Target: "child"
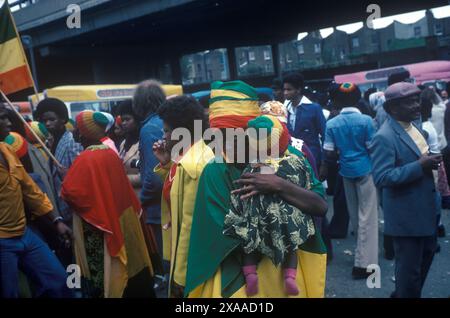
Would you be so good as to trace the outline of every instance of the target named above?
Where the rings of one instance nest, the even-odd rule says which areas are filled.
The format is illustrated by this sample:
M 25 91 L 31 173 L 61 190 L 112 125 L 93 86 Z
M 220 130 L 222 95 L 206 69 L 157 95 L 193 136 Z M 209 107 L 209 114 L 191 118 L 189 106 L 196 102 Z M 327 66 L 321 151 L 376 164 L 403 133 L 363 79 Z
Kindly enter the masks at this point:
M 258 261 L 262 255 L 269 257 L 276 266 L 282 264 L 284 271 L 285 287 L 287 295 L 297 295 L 299 291 L 296 281 L 297 266 L 298 262 L 297 255 L 298 247 L 302 244 L 311 236 L 315 234 L 315 230 L 312 217 L 303 213 L 297 208 L 289 204 L 276 194 L 259 194 L 242 201 L 238 195 L 232 193 L 230 212 L 225 216 L 224 233 L 240 240 L 244 251 L 243 264 L 243 271 L 246 281 L 246 291 L 249 297 L 258 293 L 258 279 L 256 269 Z M 259 155 L 257 162 L 250 164 L 245 168 L 243 173 L 271 173 L 309 190 L 311 177 L 305 160 L 287 152 L 290 138 L 287 127 L 275 117 L 270 115 L 264 115 L 248 122 L 248 127 L 256 130 L 257 134 L 249 134 L 250 147 L 256 149 L 267 148 L 268 158 L 263 158 Z M 262 129 L 267 129 L 267 138 L 261 135 Z

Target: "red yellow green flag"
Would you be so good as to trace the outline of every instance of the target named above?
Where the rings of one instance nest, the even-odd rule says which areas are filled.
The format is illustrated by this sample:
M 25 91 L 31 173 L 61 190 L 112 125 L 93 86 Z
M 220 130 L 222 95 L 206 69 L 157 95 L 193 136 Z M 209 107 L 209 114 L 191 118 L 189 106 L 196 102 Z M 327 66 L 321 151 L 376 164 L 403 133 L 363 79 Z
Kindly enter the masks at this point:
M 33 86 L 33 82 L 25 54 L 23 50 L 20 38 L 18 34 L 6 0 L 0 0 L 0 90 L 7 94 L 14 93 Z

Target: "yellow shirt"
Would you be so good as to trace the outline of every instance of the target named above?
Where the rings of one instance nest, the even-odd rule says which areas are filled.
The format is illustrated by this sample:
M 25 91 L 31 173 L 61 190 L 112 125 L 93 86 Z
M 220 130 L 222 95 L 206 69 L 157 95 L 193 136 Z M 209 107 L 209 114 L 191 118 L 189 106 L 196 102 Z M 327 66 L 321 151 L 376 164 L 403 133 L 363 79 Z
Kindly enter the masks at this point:
M 424 137 L 416 127 L 410 123 L 403 122 L 399 122 L 399 123 L 405 130 L 414 142 L 422 155 L 428 154 L 429 150 L 429 147 Z
M 163 226 L 170 222 L 171 225 L 169 229 L 163 229 L 163 243 L 165 259 L 170 258 L 171 265 L 170 274 L 171 280 L 175 281 L 179 285 L 184 286 L 186 277 L 188 249 L 189 249 L 190 234 L 199 178 L 204 168 L 209 161 L 214 158 L 214 152 L 207 146 L 203 140 L 200 140 L 191 147 L 177 164 L 177 168 L 170 193 L 170 198 L 171 208 L 169 209 L 163 198 L 162 203 L 162 218 L 161 222 Z M 159 165 L 155 168 L 155 172 L 163 178 L 167 177 L 171 164 L 162 167 Z
M 0 151 L 9 167 L 7 167 L 0 163 L 0 238 L 10 238 L 24 235 L 26 224 L 26 220 L 24 207 L 26 206 L 34 215 L 39 216 L 45 215 L 53 210 L 53 207 L 47 196 L 41 191 L 28 174 L 19 160 L 8 145 L 0 142 Z

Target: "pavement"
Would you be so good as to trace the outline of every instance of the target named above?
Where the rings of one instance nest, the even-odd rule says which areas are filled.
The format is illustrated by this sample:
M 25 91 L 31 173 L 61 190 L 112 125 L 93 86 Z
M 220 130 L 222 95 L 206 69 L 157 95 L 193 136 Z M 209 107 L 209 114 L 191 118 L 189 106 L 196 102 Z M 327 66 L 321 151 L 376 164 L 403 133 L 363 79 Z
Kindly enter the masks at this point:
M 394 273 L 394 261 L 386 260 L 383 256 L 382 235 L 383 223 L 382 214 L 379 217 L 379 264 L 381 272 L 380 288 L 368 288 L 365 280 L 353 280 L 351 274 L 354 258 L 354 249 L 356 245 L 356 238 L 350 234 L 351 226 L 349 226 L 349 233 L 346 239 L 332 239 L 334 256 L 332 261 L 328 263 L 327 270 L 326 288 L 325 295 L 328 298 L 388 298 L 395 288 L 395 284 L 393 279 Z M 441 218 L 446 230 L 446 237 L 437 239 L 441 247 L 441 252 L 435 255 L 433 262 L 423 289 L 422 297 L 427 298 L 450 298 L 450 210 L 442 210 L 442 214 Z M 327 215 L 329 221 L 333 215 L 332 202 L 332 197 L 329 197 L 329 211 Z
M 394 262 L 384 259 L 383 254 L 382 239 L 383 221 L 382 214 L 379 217 L 379 264 L 381 273 L 380 288 L 371 288 L 367 287 L 366 280 L 353 280 L 351 274 L 354 258 L 354 249 L 356 245 L 356 237 L 350 234 L 351 226 L 349 226 L 349 233 L 346 239 L 332 239 L 334 256 L 332 261 L 327 265 L 327 272 L 325 298 L 389 298 L 395 287 L 393 278 L 394 274 Z M 424 286 L 422 298 L 450 298 L 450 210 L 442 210 L 442 221 L 447 231 L 446 237 L 437 239 L 441 247 L 441 252 L 435 255 L 434 259 Z M 167 285 L 159 278 L 154 280 L 158 287 L 154 289 L 158 298 L 165 298 L 167 294 Z M 328 197 L 329 206 L 328 219 L 331 220 L 333 213 L 332 197 Z

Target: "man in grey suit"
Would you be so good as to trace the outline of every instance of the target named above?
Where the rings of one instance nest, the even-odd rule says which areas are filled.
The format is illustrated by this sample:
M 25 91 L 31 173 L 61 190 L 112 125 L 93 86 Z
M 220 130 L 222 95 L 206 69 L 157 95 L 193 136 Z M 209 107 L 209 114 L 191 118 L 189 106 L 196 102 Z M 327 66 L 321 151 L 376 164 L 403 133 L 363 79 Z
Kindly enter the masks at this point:
M 385 226 L 385 234 L 393 236 L 395 256 L 395 271 L 396 287 L 393 297 L 406 297 L 419 298 L 436 249 L 437 196 L 432 171 L 438 167 L 443 159 L 441 155 L 430 155 L 428 145 L 421 129 L 412 122 L 420 117 L 419 90 L 415 85 L 403 82 L 389 86 L 385 93 L 386 101 L 384 105 L 388 118 L 376 134 L 369 149 L 373 167 L 373 175 L 376 186 L 381 190 L 381 199 L 384 212 Z

